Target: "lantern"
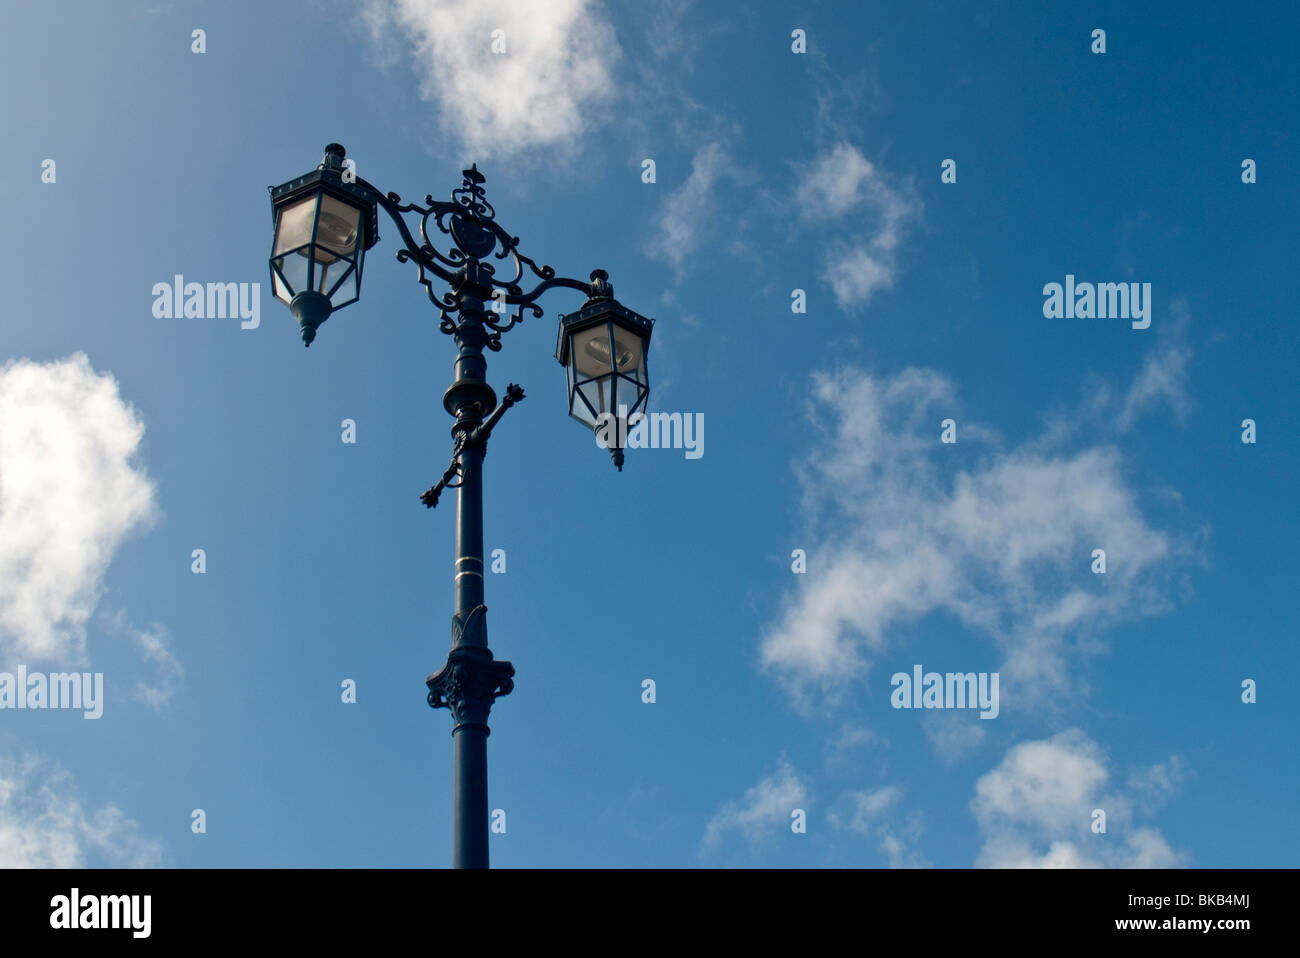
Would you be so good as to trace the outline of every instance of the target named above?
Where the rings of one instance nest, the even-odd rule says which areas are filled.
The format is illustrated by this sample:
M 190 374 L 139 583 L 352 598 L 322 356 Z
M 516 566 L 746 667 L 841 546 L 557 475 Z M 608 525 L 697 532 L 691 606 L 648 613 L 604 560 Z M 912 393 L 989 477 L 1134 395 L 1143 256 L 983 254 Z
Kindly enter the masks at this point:
M 273 294 L 288 305 L 300 325 L 305 346 L 311 344 L 321 323 L 334 311 L 356 302 L 359 297 L 364 253 L 378 241 L 376 203 L 363 182 L 345 180 L 345 150 L 340 144 L 330 144 L 317 170 L 270 189 L 275 227 L 270 265 Z
M 620 472 L 623 464 L 622 437 L 626 437 L 629 417 L 645 413 L 649 390 L 646 356 L 654 321 L 626 308 L 616 301 L 605 270 L 592 271 L 592 294 L 580 310 L 560 317 L 556 358 L 567 370 L 569 415 L 594 430 L 614 429 L 618 440 L 610 445 L 611 457 Z

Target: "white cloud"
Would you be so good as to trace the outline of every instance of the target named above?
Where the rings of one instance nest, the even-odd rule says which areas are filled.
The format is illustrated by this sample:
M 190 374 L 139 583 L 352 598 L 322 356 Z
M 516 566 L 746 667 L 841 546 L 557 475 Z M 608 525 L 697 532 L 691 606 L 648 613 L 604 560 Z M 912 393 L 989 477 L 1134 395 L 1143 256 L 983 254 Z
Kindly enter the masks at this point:
M 872 242 L 840 248 L 832 253 L 823 277 L 831 285 L 840 306 L 850 306 L 865 302 L 878 291 L 892 287 L 895 277 L 895 268 L 892 248 L 877 250 Z
M 986 723 L 963 709 L 929 711 L 922 716 L 922 730 L 938 757 L 946 763 L 953 763 L 982 745 L 986 738 Z
M 1175 300 L 1171 308 L 1173 326 L 1162 329 L 1155 347 L 1147 358 L 1125 397 L 1118 424 L 1121 431 L 1128 431 L 1140 416 L 1165 403 L 1181 421 L 1186 417 L 1190 404 L 1187 381 L 1188 366 L 1192 357 L 1192 351 L 1186 340 L 1186 327 L 1189 321 L 1189 313 L 1186 300 Z
M 714 193 L 718 181 L 733 175 L 730 158 L 719 142 L 711 142 L 697 150 L 692 159 L 692 169 L 685 181 L 662 202 L 658 216 L 657 232 L 647 247 L 648 255 L 669 263 L 679 275 L 687 258 L 699 249 L 710 236 L 708 224 L 713 220 L 713 212 L 716 208 Z
M 1067 454 L 1039 451 L 1028 445 L 990 457 L 973 454 L 980 432 L 961 418 L 954 385 L 934 370 L 909 369 L 885 380 L 855 370 L 813 375 L 810 417 L 823 431 L 819 452 L 802 474 L 809 525 L 821 544 L 760 645 L 762 665 L 786 678 L 798 693 L 811 682 L 831 697 L 886 648 L 891 628 L 942 611 L 998 643 L 1004 654 L 1002 693 L 1017 685 L 1018 701 L 1064 688 L 1072 642 L 1107 624 L 1159 610 L 1161 600 L 1152 580 L 1174 548 L 1167 535 L 1146 524 L 1115 449 L 1101 445 Z M 940 420 L 957 417 L 964 471 L 955 471 L 952 446 L 939 443 Z M 1096 546 L 1108 550 L 1107 580 L 1089 573 L 1090 554 Z
M 1182 863 L 1156 828 L 1135 826 L 1134 816 L 1150 808 L 1139 809 L 1133 796 L 1107 788 L 1111 777 L 1103 751 L 1080 730 L 1072 729 L 1045 740 L 1022 743 L 1010 749 L 1000 764 L 977 781 L 971 805 L 984 841 L 975 863 L 976 867 L 1059 868 L 1098 867 L 1175 867 Z M 1105 810 L 1107 833 L 1095 834 L 1092 830 L 1094 808 Z
M 422 83 L 422 95 L 438 104 L 443 122 L 474 157 L 509 156 L 537 147 L 559 147 L 561 153 L 570 153 L 584 146 L 578 139 L 588 130 L 598 108 L 614 97 L 621 48 L 600 4 L 588 0 L 368 0 L 364 21 L 389 58 L 394 30 L 403 34 L 414 51 L 416 72 Z M 492 53 L 493 34 L 503 30 L 506 53 Z
M 172 651 L 172 641 L 169 631 L 159 623 L 154 623 L 150 630 L 134 630 L 134 638 L 143 657 L 155 666 L 158 674 L 157 685 L 142 681 L 136 683 L 136 696 L 153 708 L 160 708 L 170 702 L 184 676 L 184 669 Z
M 824 215 L 839 216 L 856 207 L 873 188 L 881 192 L 881 181 L 875 168 L 858 149 L 842 141 L 815 159 L 804 171 L 795 195 L 805 218 L 814 219 Z
M 96 620 L 105 634 L 123 639 L 130 643 L 143 661 L 152 666 L 155 673 L 154 684 L 140 678 L 133 689 L 133 697 L 156 709 L 168 705 L 184 679 L 184 669 L 173 650 L 173 641 L 168 629 L 156 621 L 149 629 L 140 629 L 128 623 L 126 609 L 119 608 L 112 611 L 101 611 Z
M 0 367 L 0 651 L 28 660 L 81 661 L 85 654 L 85 625 L 99 598 L 102 578 L 117 548 L 128 535 L 148 525 L 155 513 L 153 485 L 135 460 L 145 429 L 132 407 L 121 398 L 113 376 L 94 372 L 83 352 L 63 360 L 42 364 L 20 359 Z
M 832 746 L 834 755 L 839 755 L 852 749 L 863 746 L 881 743 L 881 737 L 869 728 L 858 726 L 844 725 Z
M 692 0 L 661 0 L 651 14 L 650 28 L 645 38 L 653 58 L 661 64 L 667 60 L 674 60 L 673 68 L 691 75 L 699 58 L 697 53 L 706 41 L 706 31 L 695 25 L 687 27 L 684 22 L 687 14 L 691 12 Z
M 87 810 L 72 792 L 70 776 L 62 770 L 31 757 L 18 761 L 0 756 L 0 868 L 161 867 L 164 849 L 158 840 L 143 836 L 137 823 L 127 817 L 111 803 L 94 810 Z
M 704 849 L 711 850 L 718 847 L 726 833 L 736 831 L 751 845 L 790 829 L 792 813 L 796 808 L 807 808 L 809 797 L 808 789 L 788 762 L 783 758 L 777 771 L 746 791 L 741 799 L 726 803 L 707 824 L 704 839 Z
M 891 868 L 924 867 L 929 864 L 915 849 L 923 830 L 921 816 L 914 812 L 900 818 L 896 808 L 902 796 L 902 790 L 896 786 L 883 786 L 875 790 L 851 792 L 844 796 L 850 806 L 848 817 L 834 810 L 827 816 L 833 827 L 847 830 L 874 841 L 886 857 Z
M 908 184 L 887 177 L 852 145 L 841 141 L 800 171 L 796 197 L 803 219 L 823 227 L 830 221 L 852 214 L 854 225 L 864 224 L 869 228 L 832 244 L 826 256 L 827 264 L 823 278 L 831 285 L 841 308 L 866 303 L 876 292 L 892 287 L 898 274 L 897 253 L 910 222 L 920 214 L 921 204 Z
M 859 824 L 864 825 L 877 818 L 890 807 L 896 804 L 901 795 L 901 790 L 895 786 L 886 786 L 871 792 L 862 792 L 856 793 L 857 805 L 855 812 Z
M 1150 807 L 1158 806 L 1178 789 L 1187 776 L 1185 765 L 1179 756 L 1173 756 L 1169 761 L 1132 774 L 1128 780 L 1128 786 L 1133 795 Z

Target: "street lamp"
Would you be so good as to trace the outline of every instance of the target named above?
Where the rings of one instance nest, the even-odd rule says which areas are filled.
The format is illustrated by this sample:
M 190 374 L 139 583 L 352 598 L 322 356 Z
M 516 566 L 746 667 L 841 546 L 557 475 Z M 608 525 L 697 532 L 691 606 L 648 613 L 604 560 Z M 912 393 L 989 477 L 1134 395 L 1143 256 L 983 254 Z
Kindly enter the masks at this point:
M 559 286 L 587 294 L 582 308 L 562 318 L 556 356 L 568 368 L 570 414 L 596 428 L 600 412 L 643 411 L 649 394 L 645 356 L 654 322 L 618 304 L 604 270 L 591 271 L 591 284 L 562 276 L 518 252 L 519 240 L 500 227 L 485 194 L 483 174 L 471 165 L 448 203 L 426 196 L 424 204 L 404 203 L 396 193 L 384 193 L 346 169 L 344 147 L 330 143 L 318 169 L 270 190 L 275 224 L 270 265 L 273 289 L 298 320 L 306 346 L 332 312 L 358 300 L 365 251 L 377 243 L 377 208 L 391 217 L 403 242 L 396 259 L 416 264 L 419 282 L 440 314 L 439 330 L 453 337 L 457 348 L 452 381 L 443 398 L 444 409 L 454 417 L 452 461 L 437 483 L 419 497 L 431 509 L 445 488 L 457 489 L 456 554 L 453 570 L 452 644 L 445 666 L 426 680 L 428 705 L 451 710 L 454 724 L 454 867 L 487 868 L 489 861 L 486 743 L 491 702 L 513 690 L 514 666 L 494 658 L 487 641 L 482 528 L 482 464 L 489 436 L 506 411 L 524 398 L 524 390 L 512 382 L 500 402 L 486 379 L 485 350 L 501 350 L 501 336 L 523 320 L 525 309 L 541 317 L 540 295 Z M 526 269 L 538 280 L 530 291 L 522 289 Z M 418 216 L 418 242 L 404 215 Z M 501 277 L 490 260 L 504 261 L 510 273 Z M 610 449 L 616 466 L 622 470 L 623 449 Z M 440 280 L 451 289 L 436 293 L 433 280 Z
M 561 316 L 555 357 L 567 370 L 570 416 L 594 429 L 599 428 L 604 418 L 614 417 L 617 423 L 616 437 L 627 435 L 627 420 L 637 413 L 644 414 L 649 388 L 645 358 L 654 322 L 626 308 L 613 299 L 613 290 L 606 271 L 597 269 L 591 273 L 593 291 L 587 303 L 577 312 Z M 620 472 L 625 461 L 621 443 L 610 445 L 611 458 Z
M 270 264 L 272 287 L 276 297 L 287 304 L 300 324 L 305 347 L 310 345 L 320 324 L 334 311 L 358 301 L 364 255 L 378 240 L 375 205 L 364 189 L 344 179 L 344 148 L 337 144 L 330 144 L 318 169 L 271 190 L 275 227 Z

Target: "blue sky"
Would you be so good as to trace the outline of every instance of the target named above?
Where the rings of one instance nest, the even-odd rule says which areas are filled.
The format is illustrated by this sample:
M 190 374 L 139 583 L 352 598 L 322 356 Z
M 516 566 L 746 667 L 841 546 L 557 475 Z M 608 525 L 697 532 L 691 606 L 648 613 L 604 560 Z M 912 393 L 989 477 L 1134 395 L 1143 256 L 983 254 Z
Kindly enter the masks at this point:
M 327 142 L 343 142 L 363 178 L 409 199 L 444 198 L 476 160 L 502 223 L 531 257 L 578 278 L 605 267 L 623 304 L 657 319 L 649 361 L 652 409 L 704 415 L 705 454 L 633 449 L 621 474 L 567 412 L 553 324 L 582 297 L 559 289 L 489 357 L 489 380 L 529 391 L 496 432 L 486 462 L 486 546 L 506 550 L 506 573 L 487 577 L 490 646 L 517 668 L 516 690 L 492 710 L 489 803 L 507 816 L 490 849 L 496 866 L 1295 865 L 1296 470 L 1296 14 L 1253 7 L 925 4 L 884 11 L 846 4 L 561 3 L 373 0 L 367 3 L 31 4 L 11 14 L 0 58 L 5 155 L 0 377 L 0 670 L 103 672 L 105 712 L 0 709 L 0 863 L 43 865 L 441 866 L 450 860 L 451 721 L 425 704 L 423 678 L 442 665 L 449 642 L 453 500 L 429 513 L 416 498 L 447 466 L 450 420 L 440 407 L 454 352 L 385 221 L 367 261 L 360 301 L 332 316 L 309 351 L 266 283 L 272 224 L 266 188 L 315 167 Z M 1000 674 L 1000 713 L 891 707 L 891 675 L 925 670 Z M 193 282 L 261 283 L 260 320 L 156 318 L 151 287 L 178 274 Z M 1151 283 L 1151 323 L 1043 316 L 1045 284 Z

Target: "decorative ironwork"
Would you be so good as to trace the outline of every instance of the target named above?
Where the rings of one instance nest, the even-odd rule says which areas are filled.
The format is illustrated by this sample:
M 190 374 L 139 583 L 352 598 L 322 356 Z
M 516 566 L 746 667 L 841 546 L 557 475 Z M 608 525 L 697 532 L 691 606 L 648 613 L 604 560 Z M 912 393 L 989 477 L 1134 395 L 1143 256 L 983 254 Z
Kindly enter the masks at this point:
M 487 645 L 486 634 L 486 614 L 488 610 L 486 605 L 480 604 L 465 613 L 453 616 L 452 633 L 452 644 L 454 648 L 467 644 L 483 647 Z
M 520 386 L 511 382 L 507 387 L 505 396 L 486 420 L 472 429 L 456 429 L 453 452 L 450 465 L 436 484 L 420 495 L 421 501 L 430 509 L 437 506 L 441 493 L 444 489 L 457 487 L 461 484 L 450 480 L 462 475 L 461 453 L 467 445 L 473 444 L 478 447 L 480 455 L 485 457 L 488 437 L 508 409 L 525 398 L 525 390 Z
M 495 659 L 484 645 L 458 645 L 453 647 L 443 668 L 426 680 L 428 705 L 433 708 L 448 708 L 452 713 L 456 729 L 466 726 L 477 727 L 487 732 L 487 720 L 493 701 L 513 691 L 515 669 L 510 662 Z M 476 621 L 481 626 L 484 621 L 485 606 L 481 605 L 470 611 L 465 627 Z M 452 627 L 456 633 L 462 623 L 456 618 Z
M 459 454 L 462 444 L 460 440 L 464 433 L 459 433 L 454 453 L 450 465 L 436 484 L 420 495 L 421 501 L 430 509 L 435 508 L 438 504 L 441 493 L 444 489 L 458 487 L 461 482 L 451 482 L 452 478 L 460 475 L 461 465 L 459 458 Z
M 491 219 L 495 219 L 495 212 L 490 203 L 486 201 L 484 185 L 486 178 L 478 169 L 474 162 L 469 170 L 462 170 L 463 176 L 462 186 L 452 192 L 453 201 L 470 210 L 475 216 Z
M 396 251 L 397 260 L 416 264 L 419 283 L 425 287 L 429 301 L 439 309 L 439 331 L 453 336 L 459 327 L 454 315 L 464 311 L 469 302 L 475 303 L 477 318 L 488 330 L 486 345 L 493 351 L 501 350 L 501 336 L 523 321 L 525 309 L 538 318 L 545 313 L 536 300 L 550 288 L 569 288 L 594 296 L 592 285 L 577 279 L 557 276 L 553 267 L 539 264 L 519 250 L 520 239 L 504 230 L 495 220 L 495 210 L 486 198 L 485 177 L 474 165 L 463 171 L 463 184 L 451 192 L 451 201 L 439 201 L 426 194 L 423 204 L 404 202 L 397 193 L 382 193 L 360 177 L 356 183 L 367 188 L 396 225 L 405 247 Z M 491 259 L 509 261 L 508 274 L 498 275 Z M 418 240 L 406 219 L 406 213 L 418 216 Z M 539 282 L 526 292 L 522 283 L 530 272 Z M 476 285 L 481 296 L 464 297 L 463 286 Z M 434 288 L 435 278 L 450 286 L 441 292 Z M 518 308 L 507 314 L 495 308 L 496 304 Z M 484 309 L 476 308 L 485 303 L 493 304 Z

